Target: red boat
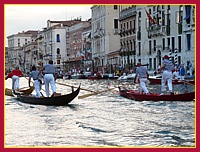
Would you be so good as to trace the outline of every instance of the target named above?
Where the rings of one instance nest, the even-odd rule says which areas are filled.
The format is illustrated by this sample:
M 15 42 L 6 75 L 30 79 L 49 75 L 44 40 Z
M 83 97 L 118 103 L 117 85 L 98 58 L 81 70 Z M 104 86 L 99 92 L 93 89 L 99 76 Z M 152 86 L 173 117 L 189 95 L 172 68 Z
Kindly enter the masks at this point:
M 182 81 L 184 80 L 173 79 L 172 82 L 172 84 L 182 84 L 187 83 L 195 85 L 193 84 L 195 84 L 195 80 L 188 80 Z M 151 85 L 152 84 L 161 84 L 161 79 L 163 79 L 159 77 L 157 78 L 158 77 L 152 78 L 154 77 L 149 77 L 148 79 Z
M 137 90 L 122 90 L 119 86 L 119 92 L 120 96 L 133 100 L 140 101 L 191 101 L 195 99 L 195 92 L 190 92 L 183 94 L 166 95 L 162 95 L 155 93 L 151 93 L 147 95 L 147 94 L 142 93 L 142 94 Z

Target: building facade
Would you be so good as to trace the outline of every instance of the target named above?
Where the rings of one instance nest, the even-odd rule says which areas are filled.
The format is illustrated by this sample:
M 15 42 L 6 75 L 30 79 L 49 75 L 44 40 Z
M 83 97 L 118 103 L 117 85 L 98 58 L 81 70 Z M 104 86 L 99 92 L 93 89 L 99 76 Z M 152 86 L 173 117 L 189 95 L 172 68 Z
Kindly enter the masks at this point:
M 37 36 L 38 31 L 29 31 L 31 30 L 24 32 L 20 32 L 16 34 L 11 35 L 7 37 L 8 41 L 7 56 L 7 61 L 8 63 L 6 69 L 9 71 L 13 70 L 17 65 L 20 69 L 21 69 L 25 71 L 26 67 L 25 66 L 25 55 L 24 53 L 26 46 L 31 44 L 34 43 Z
M 80 68 L 88 68 L 93 71 L 102 71 L 102 73 L 115 73 L 116 70 L 120 69 L 124 71 L 134 69 L 137 62 L 141 62 L 143 64 L 148 64 L 148 70 L 156 70 L 161 63 L 164 55 L 169 55 L 171 60 L 176 64 L 187 64 L 188 61 L 191 61 L 194 67 L 196 62 L 195 57 L 195 42 L 196 32 L 195 27 L 196 11 L 195 5 L 92 5 L 91 10 L 92 18 L 87 21 L 83 21 L 79 18 L 67 21 L 47 21 L 47 27 L 40 31 L 28 31 L 8 36 L 8 46 L 6 50 L 6 68 L 11 70 L 18 64 L 21 70 L 28 71 L 32 65 L 42 66 L 52 59 L 58 70 L 65 71 Z
M 120 41 L 119 36 L 120 35 L 116 34 L 116 29 L 118 28 L 119 8 L 117 5 L 106 6 L 104 5 L 95 5 L 91 8 L 92 14 L 92 56 L 94 63 L 94 67 L 95 71 L 102 71 L 108 73 L 112 73 L 114 72 L 113 65 L 118 66 L 119 64 L 119 53 Z

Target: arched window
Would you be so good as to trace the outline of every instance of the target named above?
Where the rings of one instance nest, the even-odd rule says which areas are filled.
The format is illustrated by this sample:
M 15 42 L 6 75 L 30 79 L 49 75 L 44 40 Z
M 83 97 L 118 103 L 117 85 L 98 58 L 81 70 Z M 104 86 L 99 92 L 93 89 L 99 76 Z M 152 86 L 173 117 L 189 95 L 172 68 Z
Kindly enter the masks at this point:
M 60 35 L 58 33 L 56 36 L 57 42 L 60 42 Z
M 57 54 L 60 54 L 60 50 L 61 49 L 57 48 Z

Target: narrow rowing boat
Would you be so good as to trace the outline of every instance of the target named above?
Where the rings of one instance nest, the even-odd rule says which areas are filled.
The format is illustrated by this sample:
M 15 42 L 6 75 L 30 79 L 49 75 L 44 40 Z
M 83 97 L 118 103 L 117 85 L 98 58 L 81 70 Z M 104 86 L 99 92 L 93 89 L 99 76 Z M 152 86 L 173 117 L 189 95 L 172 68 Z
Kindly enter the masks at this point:
M 161 95 L 156 93 L 151 93 L 147 95 L 148 94 L 141 93 L 137 90 L 128 90 L 124 89 L 122 90 L 119 86 L 119 92 L 120 96 L 130 99 L 138 101 L 191 101 L 195 99 L 195 92 L 190 92 L 182 94 L 165 95 Z
M 38 105 L 42 105 L 55 106 L 63 106 L 68 104 L 69 103 L 79 94 L 80 90 L 80 84 L 79 87 L 76 89 L 78 90 L 72 91 L 72 93 L 67 94 L 63 95 L 50 97 L 36 98 L 34 96 L 26 95 L 19 95 L 18 93 L 17 97 L 17 100 L 22 101 L 20 102 L 26 103 Z

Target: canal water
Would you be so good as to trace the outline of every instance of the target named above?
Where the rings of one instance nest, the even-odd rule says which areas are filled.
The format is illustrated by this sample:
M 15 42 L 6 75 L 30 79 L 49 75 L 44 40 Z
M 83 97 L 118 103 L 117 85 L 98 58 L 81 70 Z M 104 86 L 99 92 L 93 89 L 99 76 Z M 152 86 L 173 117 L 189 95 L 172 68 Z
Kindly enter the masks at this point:
M 76 98 L 67 106 L 59 106 L 61 107 L 52 106 L 34 105 L 22 103 L 18 101 L 13 97 L 5 96 L 5 147 L 12 147 L 18 146 L 29 147 L 51 147 L 108 147 L 112 146 L 121 147 L 170 147 L 174 146 L 178 147 L 182 146 L 187 147 L 195 147 L 195 101 L 182 102 L 178 101 L 161 101 L 157 102 L 153 101 L 134 101 L 121 97 L 116 93 L 117 89 L 112 91 L 104 92 L 100 94 L 81 99 Z M 57 82 L 60 83 L 77 86 L 81 83 L 81 88 L 98 91 L 107 89 L 108 80 L 95 81 L 78 79 L 66 80 L 58 79 Z M 121 85 L 134 88 L 137 88 L 138 84 L 134 85 L 130 82 L 119 82 L 115 80 L 110 80 L 111 87 Z M 57 92 L 64 94 L 71 92 L 71 88 L 67 86 L 57 84 Z M 28 80 L 24 78 L 20 78 L 20 87 L 28 86 Z M 155 91 L 159 91 L 160 90 L 159 86 L 148 85 L 148 89 Z M 11 88 L 11 78 L 6 81 L 6 88 Z M 81 90 L 79 95 L 91 93 L 87 91 Z

